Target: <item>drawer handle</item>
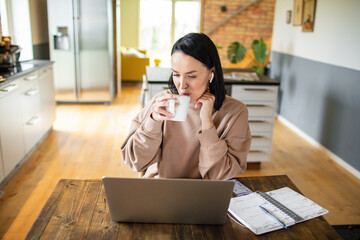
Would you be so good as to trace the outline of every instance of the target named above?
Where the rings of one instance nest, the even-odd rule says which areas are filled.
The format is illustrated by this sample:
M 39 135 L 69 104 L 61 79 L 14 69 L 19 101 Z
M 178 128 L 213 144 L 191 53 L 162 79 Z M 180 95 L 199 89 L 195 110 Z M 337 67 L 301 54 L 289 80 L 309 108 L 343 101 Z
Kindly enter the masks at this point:
M 267 137 L 265 136 L 256 135 L 252 136 L 253 140 L 254 138 L 259 139 L 267 139 Z
M 27 96 L 31 96 L 35 95 L 38 91 L 38 89 L 36 88 L 32 89 L 31 89 L 24 94 Z
M 25 78 L 26 81 L 31 81 L 37 78 L 38 76 L 36 74 Z
M 270 91 L 270 89 L 262 88 L 244 88 L 245 91 L 259 91 L 263 92 L 266 91 Z
M 267 153 L 265 151 L 257 150 L 250 150 L 249 153 Z
M 267 105 L 261 104 L 246 104 L 247 107 L 267 107 Z
M 0 91 L 7 92 L 9 92 L 17 88 L 17 85 L 15 84 L 10 84 L 6 86 L 5 87 L 0 89 Z
M 163 87 L 163 90 L 169 90 L 169 87 Z
M 29 125 L 33 126 L 37 124 L 37 122 L 38 124 L 40 120 L 40 116 L 35 116 L 27 122 L 27 125 Z
M 249 123 L 269 123 L 267 121 L 263 120 L 248 120 Z

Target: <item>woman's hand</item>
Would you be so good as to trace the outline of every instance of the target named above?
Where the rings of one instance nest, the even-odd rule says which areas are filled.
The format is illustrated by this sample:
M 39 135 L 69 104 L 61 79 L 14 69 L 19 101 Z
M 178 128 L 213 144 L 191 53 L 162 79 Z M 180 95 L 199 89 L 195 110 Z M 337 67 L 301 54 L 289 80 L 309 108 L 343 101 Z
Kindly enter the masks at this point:
M 158 121 L 169 120 L 175 117 L 174 116 L 174 115 L 166 110 L 166 107 L 170 105 L 169 104 L 168 100 L 177 98 L 175 94 L 173 94 L 167 93 L 155 99 L 155 101 L 153 105 L 151 116 L 154 120 Z
M 212 118 L 213 108 L 214 108 L 215 96 L 212 94 L 211 94 L 209 89 L 207 89 L 204 93 L 197 101 L 195 106 L 197 107 L 201 107 L 200 113 L 200 117 L 202 124 L 202 131 L 209 129 L 214 126 Z

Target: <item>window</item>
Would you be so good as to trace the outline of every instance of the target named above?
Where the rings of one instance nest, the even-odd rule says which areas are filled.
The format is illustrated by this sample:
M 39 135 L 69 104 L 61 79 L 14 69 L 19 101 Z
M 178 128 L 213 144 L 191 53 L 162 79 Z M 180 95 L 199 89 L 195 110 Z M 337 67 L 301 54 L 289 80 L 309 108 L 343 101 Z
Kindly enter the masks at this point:
M 193 32 L 199 32 L 200 26 L 200 2 L 198 1 L 175 1 L 175 30 L 174 28 L 175 41 L 188 33 Z
M 161 59 L 161 66 L 170 66 L 170 53 L 173 43 L 178 39 L 188 33 L 193 32 L 199 32 L 200 26 L 200 9 L 201 5 L 200 0 L 140 0 L 140 16 L 139 39 L 139 48 L 147 50 L 147 54 L 150 58 L 153 65 L 154 59 Z
M 29 1 L 27 0 L 11 0 L 13 1 L 5 0 L 0 0 L 1 16 L 1 20 L 2 36 L 11 36 L 11 42 L 13 45 L 17 45 L 21 48 L 20 61 L 23 61 L 33 59 L 33 51 L 30 20 Z
M 10 36 L 9 27 L 8 19 L 7 8 L 7 4 L 6 0 L 0 0 L 0 5 L 1 27 L 0 25 L 1 29 L 2 36 Z

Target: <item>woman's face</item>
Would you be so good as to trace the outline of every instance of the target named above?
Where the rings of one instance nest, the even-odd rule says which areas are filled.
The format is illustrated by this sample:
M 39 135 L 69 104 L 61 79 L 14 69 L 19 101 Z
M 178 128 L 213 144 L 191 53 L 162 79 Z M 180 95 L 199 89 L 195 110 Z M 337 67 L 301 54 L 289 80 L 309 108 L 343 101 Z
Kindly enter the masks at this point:
M 177 51 L 178 52 L 173 53 L 171 57 L 172 70 L 173 76 L 173 80 L 174 84 L 178 91 L 179 95 L 187 95 L 191 97 L 190 102 L 194 102 L 203 95 L 207 88 L 211 77 L 211 70 L 206 67 L 203 63 L 192 57 L 181 52 Z

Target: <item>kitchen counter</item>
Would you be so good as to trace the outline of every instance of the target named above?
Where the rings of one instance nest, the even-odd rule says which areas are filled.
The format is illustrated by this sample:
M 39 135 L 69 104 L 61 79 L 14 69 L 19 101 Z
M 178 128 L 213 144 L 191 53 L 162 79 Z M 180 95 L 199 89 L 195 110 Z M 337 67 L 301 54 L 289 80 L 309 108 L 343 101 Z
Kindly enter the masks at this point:
M 276 86 L 280 85 L 280 81 L 272 79 L 264 75 L 257 74 L 257 75 L 259 78 L 259 80 L 258 81 L 238 80 L 229 79 L 225 77 L 224 78 L 225 85 L 233 85 L 231 84 L 240 85 L 271 85 Z M 233 69 L 227 68 L 222 70 L 224 75 L 228 73 L 235 72 L 253 72 L 252 70 L 248 69 Z
M 55 119 L 55 111 L 56 111 L 54 86 L 53 79 L 53 62 L 44 60 L 30 60 L 32 61 L 22 62 L 11 68 L 6 69 L 2 65 L 0 74 L 7 80 L 0 82 L 0 112 L 4 113 L 4 117 L 0 118 L 0 185 L 11 177 L 11 176 L 27 158 L 32 151 L 38 146 L 52 129 L 52 125 Z
M 224 77 L 225 86 L 226 85 L 267 85 L 272 86 L 270 85 L 276 86 L 280 85 L 280 81 L 272 79 L 264 75 L 261 75 L 257 74 L 259 78 L 259 80 L 257 81 L 239 80 L 235 80 Z M 252 70 L 248 69 L 235 69 L 225 68 L 227 69 L 223 69 L 223 74 L 234 72 L 253 72 Z M 169 81 L 167 80 L 148 80 L 149 83 L 160 84 L 166 83 Z
M 0 76 L 3 76 L 1 77 L 6 79 L 5 80 L 0 82 L 0 87 L 9 83 L 13 80 L 17 78 L 32 72 L 48 66 L 52 64 L 53 64 L 53 62 L 48 60 L 29 60 L 31 61 L 27 61 L 21 62 L 15 66 L 10 68 L 2 69 L 0 67 Z
M 247 160 L 249 162 L 259 162 L 270 161 L 274 120 L 278 89 L 280 82 L 276 80 L 271 79 L 264 75 L 260 75 L 249 69 L 223 69 L 226 94 L 246 104 L 248 111 L 249 126 L 253 138 Z M 170 73 L 162 74 L 162 80 L 158 80 L 154 77 L 148 80 L 148 97 L 145 96 L 143 106 L 158 93 L 167 89 L 168 89 L 168 77 L 164 77 Z M 251 79 L 249 80 L 243 80 L 244 78 Z M 259 80 L 253 80 L 252 79 L 257 78 Z

